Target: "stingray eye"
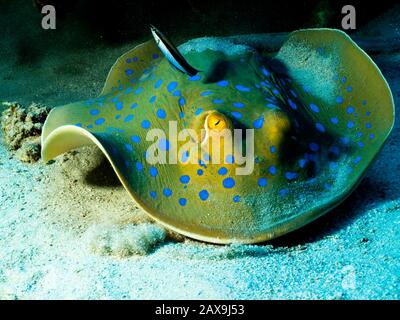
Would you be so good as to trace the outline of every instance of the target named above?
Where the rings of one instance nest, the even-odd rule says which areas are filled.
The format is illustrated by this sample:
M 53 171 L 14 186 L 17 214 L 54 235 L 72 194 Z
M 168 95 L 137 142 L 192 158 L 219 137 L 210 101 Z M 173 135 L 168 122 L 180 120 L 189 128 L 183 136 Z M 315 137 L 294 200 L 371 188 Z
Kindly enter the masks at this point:
M 214 130 L 221 131 L 229 127 L 227 118 L 223 115 L 217 112 L 212 112 L 214 113 L 209 114 L 206 119 L 205 127 L 208 129 Z

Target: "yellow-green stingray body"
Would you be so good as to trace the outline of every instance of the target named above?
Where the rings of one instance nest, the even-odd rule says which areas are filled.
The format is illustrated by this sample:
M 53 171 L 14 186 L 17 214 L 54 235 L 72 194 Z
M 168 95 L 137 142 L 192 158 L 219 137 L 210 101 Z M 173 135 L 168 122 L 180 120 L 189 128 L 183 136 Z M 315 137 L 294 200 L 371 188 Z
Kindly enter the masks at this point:
M 46 162 L 62 153 L 86 144 L 95 143 L 108 158 L 125 188 L 137 203 L 153 218 L 173 230 L 193 238 L 216 243 L 246 242 L 253 243 L 271 239 L 301 227 L 339 204 L 355 187 L 383 145 L 393 126 L 394 108 L 391 92 L 385 80 L 372 60 L 345 34 L 337 30 L 318 29 L 293 32 L 277 55 L 272 58 L 251 50 L 230 55 L 214 49 L 187 52 L 184 57 L 201 72 L 192 78 L 172 68 L 152 40 L 123 55 L 112 68 L 101 95 L 94 99 L 58 107 L 52 110 L 44 126 L 42 137 L 42 157 Z M 215 114 L 226 122 L 227 129 L 254 129 L 254 170 L 248 175 L 236 175 L 236 169 L 245 165 L 237 163 L 235 150 L 217 165 L 208 161 L 212 155 L 199 146 L 200 160 L 190 164 L 192 155 L 184 150 L 177 155 L 178 163 L 148 163 L 148 147 L 155 142 L 146 141 L 146 134 L 153 128 L 163 129 L 167 138 L 158 140 L 160 150 L 168 156 L 177 137 L 170 133 L 170 121 L 176 122 L 177 132 L 186 128 L 200 132 L 209 114 Z M 244 150 L 249 141 L 245 140 L 242 146 Z M 181 148 L 185 142 L 177 142 Z

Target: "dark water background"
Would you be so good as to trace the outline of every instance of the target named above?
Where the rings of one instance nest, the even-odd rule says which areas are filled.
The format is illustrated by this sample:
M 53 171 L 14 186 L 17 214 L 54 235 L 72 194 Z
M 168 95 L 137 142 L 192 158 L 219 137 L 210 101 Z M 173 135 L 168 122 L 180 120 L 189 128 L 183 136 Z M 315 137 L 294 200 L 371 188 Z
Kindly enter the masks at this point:
M 281 0 L 277 1 L 197 0 L 162 1 L 158 0 L 116 0 L 112 1 L 80 0 L 0 0 L 0 40 L 9 37 L 19 37 L 20 54 L 24 55 L 28 49 L 32 60 L 40 47 L 52 45 L 69 48 L 98 45 L 115 46 L 149 37 L 148 25 L 152 23 L 175 41 L 179 43 L 191 38 L 205 36 L 219 36 L 252 33 L 263 33 L 289 31 L 309 27 L 326 27 L 341 28 L 341 8 L 348 3 L 354 5 L 357 13 L 357 28 L 361 27 L 388 9 L 397 2 L 388 0 L 374 1 L 337 1 L 321 0 L 293 1 Z M 57 11 L 57 31 L 41 30 L 40 25 L 41 17 L 40 8 L 47 3 L 55 6 Z

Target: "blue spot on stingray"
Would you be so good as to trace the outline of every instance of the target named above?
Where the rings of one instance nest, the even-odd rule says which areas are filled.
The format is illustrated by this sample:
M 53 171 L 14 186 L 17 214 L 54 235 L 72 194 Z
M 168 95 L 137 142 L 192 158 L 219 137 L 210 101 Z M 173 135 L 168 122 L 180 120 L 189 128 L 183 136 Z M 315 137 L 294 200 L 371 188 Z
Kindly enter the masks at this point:
M 374 139 L 375 136 L 372 132 L 369 136 L 370 141 L 371 140 Z
M 365 147 L 364 146 L 364 143 L 362 142 L 358 142 L 358 146 L 361 148 Z
M 236 85 L 236 87 L 235 85 L 236 89 L 242 92 L 250 92 L 251 89 L 247 87 L 240 85 Z
M 132 103 L 134 104 L 131 104 L 130 108 L 133 109 L 137 107 L 139 105 L 136 103 Z
M 305 159 L 301 159 L 300 158 L 299 163 L 300 168 L 304 168 L 307 163 L 307 160 Z
M 126 63 L 131 63 L 131 58 L 127 58 L 126 61 Z
M 186 101 L 184 97 L 180 97 L 178 103 L 179 101 L 179 105 L 181 106 L 184 106 L 186 103 Z
M 244 103 L 238 102 L 234 102 L 233 105 L 234 107 L 239 108 L 243 108 L 245 106 Z
M 181 162 L 186 163 L 188 161 L 189 157 L 189 152 L 187 149 L 186 151 L 182 153 Z
M 179 83 L 172 81 L 174 82 L 170 82 L 167 87 L 167 90 L 170 92 L 174 91 L 176 88 L 178 84 Z
M 367 113 L 366 111 L 366 116 L 370 116 L 371 114 L 372 113 L 368 111 Z
M 125 94 L 129 94 L 130 93 L 133 91 L 133 88 L 130 87 L 125 90 Z
M 347 126 L 349 129 L 354 128 L 355 124 L 353 121 L 348 121 L 347 124 Z
M 353 162 L 356 164 L 358 164 L 361 160 L 362 159 L 361 156 L 357 156 L 354 160 Z
M 123 108 L 123 103 L 119 101 L 120 102 L 117 102 L 115 106 L 117 110 L 122 110 Z
M 201 190 L 199 193 L 199 195 L 200 199 L 204 201 L 208 199 L 209 195 L 208 191 L 206 190 Z
M 224 103 L 224 100 L 220 99 L 215 99 L 211 101 L 215 104 L 220 104 Z
M 95 125 L 100 125 L 104 123 L 105 121 L 105 119 L 103 118 L 99 118 L 95 121 Z
M 233 202 L 237 203 L 240 202 L 240 196 L 239 195 L 235 195 L 233 198 Z
M 143 120 L 141 124 L 142 128 L 147 129 L 151 126 L 149 125 L 151 125 L 149 120 Z
M 75 126 L 80 127 L 82 127 L 82 123 L 76 123 Z
M 338 124 L 339 120 L 337 119 L 339 118 L 334 117 L 330 118 L 331 123 L 336 124 Z
M 353 91 L 353 87 L 352 86 L 348 86 L 346 89 L 348 93 L 349 91 L 349 93 Z
M 283 197 L 287 196 L 289 192 L 288 189 L 283 189 L 279 190 L 279 194 L 282 198 Z
M 213 92 L 208 90 L 209 91 L 205 91 L 200 94 L 200 96 L 207 96 L 213 94 Z
M 163 195 L 166 197 L 170 197 L 172 194 L 172 190 L 168 188 L 164 188 L 163 191 Z
M 340 140 L 341 143 L 346 145 L 349 144 L 350 140 L 350 138 L 348 137 L 341 137 Z
M 204 172 L 202 169 L 198 169 L 197 172 L 198 176 L 202 176 Z
M 200 159 L 201 160 L 198 160 L 199 165 L 202 167 L 207 168 L 206 164 Z
M 311 151 L 316 152 L 319 150 L 319 145 L 313 142 L 309 144 L 309 147 Z
M 87 125 L 88 130 L 89 129 L 93 128 L 93 125 L 89 124 L 91 125 Z
M 138 57 L 133 57 L 133 62 L 137 62 L 138 61 Z
M 144 88 L 140 87 L 133 93 L 136 95 L 140 94 L 143 90 L 143 89 Z
M 154 59 L 158 59 L 159 58 L 159 54 L 155 53 L 152 55 L 153 60 Z
M 340 153 L 340 151 L 338 147 L 337 146 L 333 146 L 329 148 L 329 151 L 335 154 L 335 155 L 339 155 Z
M 271 175 L 276 175 L 277 171 L 276 167 L 274 166 L 270 166 L 268 170 Z
M 187 175 L 182 175 L 180 178 L 180 182 L 184 184 L 185 184 L 189 183 L 190 179 L 191 178 Z
M 265 187 L 267 184 L 267 179 L 263 177 L 262 177 L 258 179 L 258 186 L 263 187 Z
M 303 86 L 303 90 L 304 92 L 309 93 L 311 91 L 310 87 L 306 86 Z
M 263 68 L 262 67 L 261 72 L 262 72 L 264 76 L 269 77 L 270 75 L 270 73 L 267 69 Z
M 136 165 L 136 169 L 139 171 L 142 171 L 143 170 L 143 166 L 140 162 L 136 162 L 135 167 Z
M 225 87 L 229 85 L 229 82 L 225 80 L 220 80 L 222 81 L 217 82 L 217 85 L 223 87 Z
M 184 112 L 180 111 L 182 112 L 179 112 L 179 117 L 180 119 L 184 118 Z
M 180 198 L 179 200 L 179 204 L 182 206 L 186 206 L 187 202 L 187 199 L 185 198 Z
M 156 96 L 152 96 L 149 101 L 150 103 L 154 103 L 156 99 Z
M 227 164 L 233 164 L 234 162 L 234 156 L 232 155 L 227 155 L 225 161 Z
M 232 111 L 231 113 L 233 117 L 237 119 L 241 119 L 242 118 L 242 114 L 241 113 L 236 111 Z
M 311 154 L 305 153 L 304 156 L 306 160 L 316 162 L 317 160 L 317 158 L 315 154 Z
M 366 105 L 367 103 L 367 101 L 366 100 L 362 100 L 362 105 Z
M 345 101 L 344 100 L 342 96 L 337 96 L 336 98 L 336 102 L 337 104 L 341 104 Z
M 347 79 L 347 77 L 345 76 L 343 76 L 341 81 L 343 82 L 341 83 L 346 83 Z
M 161 151 L 169 151 L 170 147 L 170 144 L 168 140 L 163 138 L 162 137 L 159 141 L 159 147 Z
M 325 132 L 326 131 L 324 126 L 320 123 L 316 123 L 316 129 L 321 132 Z
M 156 191 L 150 191 L 149 193 L 152 198 L 155 199 L 157 198 L 157 194 Z
M 155 89 L 158 89 L 162 84 L 163 80 L 162 79 L 158 79 L 160 80 L 157 80 L 154 86 Z
M 335 170 L 338 166 L 339 165 L 335 162 L 331 162 L 329 163 L 329 167 L 331 170 Z
M 260 118 L 255 120 L 253 123 L 253 125 L 255 129 L 259 129 L 263 127 L 264 119 L 262 115 Z
M 156 112 L 157 117 L 161 119 L 165 119 L 166 118 L 166 114 L 165 110 L 160 108 L 160 110 L 159 108 Z
M 172 95 L 175 96 L 181 96 L 182 95 L 180 90 L 175 90 Z
M 223 167 L 222 167 L 218 170 L 218 174 L 221 175 L 226 175 L 228 171 L 227 168 Z
M 312 103 L 311 105 L 310 103 L 310 109 L 314 112 L 318 113 L 320 111 L 318 106 Z
M 273 94 L 278 95 L 280 95 L 280 91 L 278 89 L 274 89 L 272 90 Z
M 352 114 L 355 110 L 356 109 L 352 106 L 348 106 L 346 109 L 346 111 L 348 114 Z
M 125 72 L 127 76 L 129 76 L 133 74 L 133 70 L 131 69 L 126 69 Z
M 297 110 L 297 105 L 290 99 L 288 99 L 289 106 L 294 110 Z
M 125 147 L 128 152 L 132 152 L 133 150 L 133 149 L 132 145 L 128 144 L 125 144 Z
M 297 178 L 298 176 L 298 174 L 294 172 L 286 172 L 285 175 L 286 179 L 291 180 L 293 180 Z
M 151 176 L 154 177 L 156 177 L 158 175 L 158 171 L 156 167 L 152 166 L 153 167 L 150 167 L 149 171 Z
M 141 141 L 140 137 L 135 135 L 136 136 L 131 136 L 131 141 L 135 143 L 139 143 Z
M 101 112 L 97 109 L 92 109 L 91 111 L 90 109 L 90 114 L 93 115 L 97 115 Z
M 195 112 L 196 117 L 197 116 L 201 114 L 203 110 L 202 108 L 198 108 Z
M 130 114 L 125 117 L 124 122 L 129 122 L 133 120 L 134 116 L 131 114 Z
M 223 186 L 228 189 L 233 188 L 235 185 L 235 180 L 233 178 L 229 177 L 223 180 Z
M 201 76 L 198 74 L 190 77 L 188 77 L 188 80 L 193 81 L 197 81 L 201 79 Z
M 370 129 L 372 127 L 371 123 L 367 123 L 365 124 L 366 128 Z
M 273 153 L 277 152 L 276 151 L 276 147 L 275 146 L 271 146 L 270 148 L 270 152 Z

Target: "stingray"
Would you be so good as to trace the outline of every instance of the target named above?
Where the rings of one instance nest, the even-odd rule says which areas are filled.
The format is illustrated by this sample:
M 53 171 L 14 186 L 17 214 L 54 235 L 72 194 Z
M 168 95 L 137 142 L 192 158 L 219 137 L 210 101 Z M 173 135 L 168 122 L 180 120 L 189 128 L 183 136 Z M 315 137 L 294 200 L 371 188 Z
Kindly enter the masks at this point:
M 108 159 L 121 182 L 134 201 L 154 219 L 166 227 L 191 238 L 214 243 L 256 243 L 275 238 L 304 226 L 337 206 L 354 190 L 386 141 L 394 122 L 394 103 L 389 87 L 377 66 L 344 32 L 330 29 L 309 29 L 292 32 L 277 54 L 272 55 L 261 50 L 237 50 L 229 53 L 215 45 L 199 50 L 187 50 L 182 56 L 177 50 L 169 55 L 167 42 L 151 40 L 122 55 L 111 69 L 101 93 L 97 98 L 53 108 L 44 125 L 42 135 L 42 158 L 46 162 L 69 150 L 91 144 L 97 145 Z M 223 148 L 230 145 L 232 153 L 221 157 L 217 148 L 211 148 L 210 138 L 223 131 L 233 132 L 244 131 L 240 139 L 221 138 Z M 191 132 L 182 142 L 178 136 L 185 129 Z M 238 169 L 244 170 L 251 160 L 251 170 L 238 175 Z M 253 156 L 242 162 L 245 149 Z M 185 73 L 185 66 L 193 66 L 190 73 Z M 217 153 L 220 161 L 212 161 Z

